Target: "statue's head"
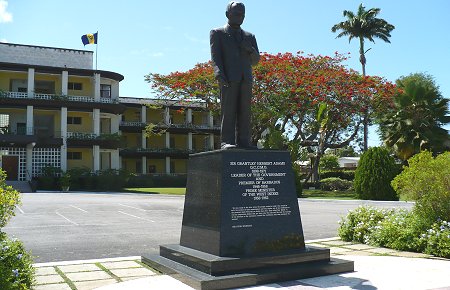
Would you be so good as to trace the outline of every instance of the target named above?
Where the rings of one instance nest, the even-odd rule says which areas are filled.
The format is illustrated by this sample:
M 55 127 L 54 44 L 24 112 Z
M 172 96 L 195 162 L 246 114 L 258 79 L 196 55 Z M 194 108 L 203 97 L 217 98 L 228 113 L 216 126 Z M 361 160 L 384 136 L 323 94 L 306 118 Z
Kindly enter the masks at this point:
M 231 1 L 227 6 L 226 12 L 226 16 L 228 19 L 228 24 L 232 27 L 238 28 L 242 24 L 245 17 L 245 8 L 244 4 L 239 2 Z

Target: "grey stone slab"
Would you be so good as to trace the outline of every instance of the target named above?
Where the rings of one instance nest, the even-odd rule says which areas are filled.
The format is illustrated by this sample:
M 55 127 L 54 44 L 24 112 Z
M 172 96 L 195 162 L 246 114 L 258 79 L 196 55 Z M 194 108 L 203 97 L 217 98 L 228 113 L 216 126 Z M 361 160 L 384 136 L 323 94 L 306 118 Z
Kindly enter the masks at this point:
M 329 262 L 325 261 L 303 263 L 286 266 L 281 266 L 262 269 L 256 269 L 247 272 L 243 271 L 238 273 L 226 275 L 214 276 L 205 273 L 175 262 L 160 256 L 150 255 L 143 258 L 143 262 L 160 271 L 167 274 L 192 287 L 198 289 L 206 289 L 210 290 L 217 289 L 224 289 L 260 285 L 275 282 L 286 281 L 346 272 L 350 272 L 354 270 L 354 262 L 348 261 L 332 258 Z
M 178 245 L 165 245 L 160 247 L 160 254 L 161 256 L 203 272 L 213 275 L 220 275 L 242 271 L 248 271 L 259 268 L 275 267 L 314 261 L 328 261 L 330 257 L 329 249 L 317 248 L 309 246 L 302 250 L 292 250 L 277 254 L 267 255 L 256 257 L 247 257 L 243 258 L 231 257 L 222 257 L 199 251 Z
M 345 248 L 346 248 L 354 250 L 363 250 L 372 249 L 375 247 L 363 244 L 354 244 L 352 245 L 347 245 L 342 247 Z
M 72 290 L 69 285 L 65 283 L 60 283 L 62 284 L 56 284 L 38 285 L 33 287 L 33 290 Z
M 56 274 L 57 275 L 50 275 L 40 276 L 36 276 L 36 281 L 37 285 L 42 284 L 48 284 L 59 283 L 64 282 L 64 280 L 60 275 Z
M 399 251 L 400 252 L 395 252 L 390 255 L 394 256 L 410 258 L 427 258 L 432 257 L 431 255 L 420 253 L 411 252 L 407 252 Z
M 340 240 L 334 240 L 330 241 L 324 241 L 319 243 L 331 246 L 337 246 L 350 245 L 354 244 L 351 242 L 347 242 Z
M 366 251 L 373 253 L 380 254 L 389 254 L 389 255 L 394 253 L 398 253 L 399 251 L 391 249 L 385 248 L 376 248 L 372 249 L 367 249 Z
M 74 264 L 76 265 L 72 265 L 58 266 L 59 269 L 65 273 L 86 272 L 87 271 L 97 271 L 101 270 L 99 267 L 94 264 Z
M 116 262 L 107 262 L 101 263 L 101 265 L 108 269 L 116 269 L 133 268 L 142 267 L 141 265 L 134 261 L 120 261 Z
M 93 271 L 91 272 L 87 272 L 67 273 L 66 275 L 71 281 L 76 282 L 86 281 L 99 280 L 111 279 L 114 278 L 110 276 L 110 275 L 103 271 Z
M 77 289 L 78 290 L 89 290 L 94 289 L 105 286 L 110 285 L 117 283 L 118 282 L 114 279 L 107 279 L 103 280 L 99 280 L 82 282 L 76 282 L 74 283 Z
M 142 268 L 137 268 L 119 269 L 115 269 L 111 270 L 112 273 L 117 276 L 121 278 L 124 277 L 136 277 L 141 276 L 139 277 L 146 276 L 150 276 L 155 275 L 155 273 L 147 268 L 141 267 Z
M 58 275 L 58 274 L 54 268 L 55 267 L 39 267 L 37 268 L 36 269 L 36 274 L 37 276 L 48 275 Z

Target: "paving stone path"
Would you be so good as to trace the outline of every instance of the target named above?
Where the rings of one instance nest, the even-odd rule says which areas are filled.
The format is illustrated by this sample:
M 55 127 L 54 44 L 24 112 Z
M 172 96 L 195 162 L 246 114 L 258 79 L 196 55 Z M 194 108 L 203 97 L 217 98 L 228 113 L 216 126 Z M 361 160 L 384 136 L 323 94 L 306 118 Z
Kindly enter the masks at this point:
M 87 290 L 131 280 L 153 276 L 161 274 L 141 263 L 140 257 L 131 257 L 97 260 L 73 261 L 35 264 L 36 272 L 37 273 L 35 290 Z M 338 257 L 347 255 L 356 256 L 395 256 L 411 258 L 426 258 L 433 259 L 433 256 L 418 253 L 404 252 L 383 248 L 378 248 L 362 244 L 356 244 L 342 241 L 337 238 L 307 242 L 307 245 L 312 246 L 330 248 L 332 256 Z M 190 288 L 186 285 L 186 289 Z

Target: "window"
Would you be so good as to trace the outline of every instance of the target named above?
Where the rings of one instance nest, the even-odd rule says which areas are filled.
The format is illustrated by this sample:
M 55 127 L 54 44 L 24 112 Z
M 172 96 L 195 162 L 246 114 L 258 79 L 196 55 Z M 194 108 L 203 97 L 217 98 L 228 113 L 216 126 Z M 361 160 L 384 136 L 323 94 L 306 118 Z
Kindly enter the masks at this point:
M 67 152 L 67 159 L 70 160 L 82 160 L 82 152 Z
M 102 98 L 111 98 L 111 85 L 101 84 L 100 87 L 100 94 Z
M 82 90 L 82 83 L 69 82 L 68 85 L 68 90 Z
M 71 124 L 80 125 L 82 124 L 81 117 L 67 117 L 67 124 Z

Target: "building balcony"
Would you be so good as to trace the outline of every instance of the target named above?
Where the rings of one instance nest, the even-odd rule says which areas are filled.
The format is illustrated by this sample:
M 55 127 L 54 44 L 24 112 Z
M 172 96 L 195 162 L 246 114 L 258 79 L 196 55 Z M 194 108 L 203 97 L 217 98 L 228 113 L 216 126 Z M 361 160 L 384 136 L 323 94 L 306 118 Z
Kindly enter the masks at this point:
M 156 130 L 166 130 L 170 133 L 182 133 L 195 132 L 204 134 L 207 133 L 220 133 L 220 126 L 215 126 L 211 127 L 210 125 L 206 124 L 179 123 L 175 123 L 167 124 L 161 122 L 153 125 Z M 120 124 L 120 130 L 125 132 L 136 133 L 146 129 L 144 128 L 151 123 L 146 123 L 135 121 L 122 121 Z
M 67 145 L 70 147 L 91 147 L 89 146 L 97 145 L 103 148 L 111 149 L 115 149 L 119 148 L 124 145 L 124 140 L 122 136 L 117 133 L 113 134 L 101 134 L 78 132 L 67 132 Z
M 209 150 L 194 150 L 175 148 L 127 148 L 120 150 L 120 155 L 123 157 L 141 157 L 156 158 L 154 159 L 168 157 L 182 159 L 187 159 L 190 153 L 191 154 L 202 152 Z
M 22 128 L 18 128 L 17 130 L 13 130 L 8 126 L 0 127 L 0 145 L 3 146 L 24 147 L 28 144 L 33 144 L 37 147 L 58 147 L 64 144 L 63 143 L 60 132 L 56 132 L 47 128 L 48 129 L 43 130 L 42 128 L 38 130 L 32 127 Z
M 101 98 L 97 100 L 92 97 L 86 96 L 79 96 L 48 94 L 32 94 L 31 97 L 27 93 L 19 92 L 8 92 L 0 91 L 0 104 L 5 105 L 19 105 L 28 106 L 26 105 L 40 106 L 52 108 L 66 107 L 76 109 L 89 109 L 98 108 L 103 111 L 118 114 L 122 113 L 127 108 L 123 105 L 119 104 L 118 100 L 107 98 Z

